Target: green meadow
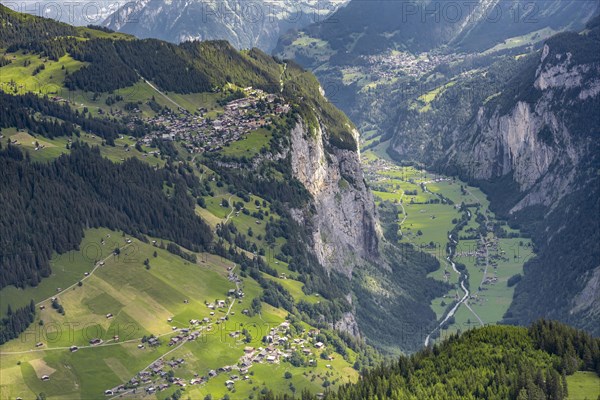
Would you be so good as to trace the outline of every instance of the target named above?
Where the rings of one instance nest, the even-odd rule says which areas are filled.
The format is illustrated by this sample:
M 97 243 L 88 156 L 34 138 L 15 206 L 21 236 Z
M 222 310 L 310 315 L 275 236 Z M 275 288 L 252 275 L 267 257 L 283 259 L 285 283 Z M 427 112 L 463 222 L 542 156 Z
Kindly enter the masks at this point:
M 592 372 L 587 372 L 579 371 L 572 375 L 567 376 L 568 394 L 568 400 L 596 400 L 600 395 L 600 377 Z
M 251 132 L 242 139 L 231 143 L 224 147 L 224 149 L 220 152 L 226 156 L 238 158 L 244 157 L 251 158 L 260 153 L 262 149 L 268 150 L 270 141 L 272 136 L 271 132 L 264 128 L 260 128 Z
M 177 376 L 189 379 L 225 365 L 235 365 L 243 353 L 244 346 L 260 347 L 262 337 L 285 320 L 288 313 L 263 303 L 262 313 L 251 317 L 241 311 L 250 308 L 252 300 L 262 294 L 262 288 L 252 278 L 242 278 L 239 284 L 245 295 L 242 299 L 228 298 L 228 291 L 237 287 L 227 277 L 232 263 L 215 255 L 197 254 L 198 262 L 193 264 L 152 244 L 129 239 L 120 233 L 102 229 L 87 230 L 80 250 L 53 258 L 53 276 L 43 281 L 40 286 L 23 291 L 7 288 L 2 291 L 1 296 L 17 306 L 19 299 L 32 298 L 39 303 L 35 323 L 18 338 L 1 347 L 2 356 L 0 398 L 31 397 L 43 391 L 49 398 L 98 398 L 105 390 L 126 382 L 154 361 L 168 354 L 167 359 L 183 357 L 187 362 L 175 371 Z M 255 364 L 252 368 L 252 382 L 237 382 L 235 390 L 248 395 L 268 382 L 273 390 L 290 390 L 289 382 L 299 390 L 307 388 L 318 392 L 324 381 L 340 383 L 343 376 L 357 379 L 357 372 L 352 369 L 350 362 L 354 356 L 350 354 L 349 362 L 339 355 L 330 361 L 320 360 L 315 368 L 296 368 L 287 363 L 275 364 Z M 190 319 L 210 318 L 212 322 L 201 327 L 201 336 L 178 347 L 167 346 L 169 339 L 176 334 L 172 328 L 188 328 Z M 192 398 L 201 395 L 221 396 L 230 393 L 224 384 L 225 375 L 220 375 L 203 386 L 188 386 L 185 393 Z M 303 294 L 300 282 L 289 279 L 278 279 L 298 300 L 319 301 Z M 154 347 L 137 348 L 145 334 L 160 337 L 161 345 Z M 232 305 L 229 315 L 222 309 L 211 310 L 205 304 L 221 299 Z M 293 371 L 292 381 L 278 380 L 277 387 L 270 385 L 273 374 L 282 374 L 287 370 Z M 247 343 L 228 334 L 247 328 L 252 339 Z M 56 297 L 65 310 L 64 316 L 53 309 L 49 297 Z M 98 338 L 104 341 L 100 346 L 90 346 L 89 340 Z M 164 392 L 149 398 L 163 398 L 173 388 Z M 118 256 L 111 254 L 116 246 L 122 249 Z M 80 349 L 73 353 L 68 350 L 73 344 Z M 41 381 L 41 375 L 51 376 L 48 381 Z M 99 265 L 88 277 L 85 272 L 91 273 L 95 264 Z M 105 260 L 103 265 L 96 264 L 96 260 Z M 143 263 L 149 259 L 149 270 Z

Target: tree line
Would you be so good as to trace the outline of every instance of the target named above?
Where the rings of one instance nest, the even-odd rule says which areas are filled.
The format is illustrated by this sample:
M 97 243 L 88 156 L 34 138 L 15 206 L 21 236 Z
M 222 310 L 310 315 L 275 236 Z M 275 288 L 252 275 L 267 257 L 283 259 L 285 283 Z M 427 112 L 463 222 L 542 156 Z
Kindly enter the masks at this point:
M 424 349 L 411 356 L 402 356 L 394 362 L 381 365 L 366 372 L 356 384 L 348 384 L 326 392 L 324 398 L 328 400 L 401 399 L 447 400 L 454 399 L 518 400 L 539 399 L 563 400 L 569 395 L 565 377 L 578 370 L 591 370 L 600 375 L 600 340 L 580 331 L 557 322 L 539 320 L 529 328 L 506 326 L 491 326 L 475 329 L 460 335 L 453 335 L 444 342 Z M 269 393 L 260 397 L 265 400 L 286 400 L 294 397 Z M 300 398 L 304 400 L 311 400 L 319 398 L 305 390 Z
M 2 240 L 2 256 L 0 260 L 0 288 L 9 285 L 21 287 L 37 285 L 42 278 L 50 275 L 50 259 L 55 252 L 59 254 L 77 249 L 83 237 L 84 229 L 99 227 L 125 231 L 138 238 L 145 234 L 173 241 L 193 251 L 200 251 L 207 247 L 213 238 L 208 225 L 194 214 L 195 201 L 188 195 L 189 185 L 199 184 L 196 178 L 185 177 L 174 167 L 157 170 L 138 160 L 131 159 L 121 164 L 115 164 L 101 156 L 99 149 L 75 142 L 70 155 L 64 155 L 49 164 L 34 163 L 16 147 L 10 145 L 4 149 L 0 148 L 0 169 L 3 173 L 0 179 L 0 202 L 3 206 L 3 216 L 0 220 L 0 236 Z M 163 194 L 163 183 L 174 187 L 170 198 Z

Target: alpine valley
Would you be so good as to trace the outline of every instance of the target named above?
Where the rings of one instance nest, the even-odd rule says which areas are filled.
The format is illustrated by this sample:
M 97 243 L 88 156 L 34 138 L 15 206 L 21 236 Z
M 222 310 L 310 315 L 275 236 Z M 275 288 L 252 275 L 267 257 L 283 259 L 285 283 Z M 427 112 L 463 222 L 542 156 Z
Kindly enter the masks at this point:
M 101 24 L 77 26 L 16 11 L 13 4 L 0 5 L 0 399 L 6 399 L 572 399 L 600 399 L 600 186 L 600 20 L 597 1 L 474 1 L 386 1 L 220 2 L 140 0 L 122 6 Z
M 599 51 L 598 1 L 482 1 L 466 3 L 437 1 L 413 2 L 356 2 L 350 3 L 330 18 L 336 23 L 315 24 L 299 32 L 289 33 L 280 40 L 278 51 L 283 57 L 293 57 L 316 73 L 328 93 L 329 98 L 346 112 L 363 133 L 362 148 L 391 158 L 403 165 L 416 165 L 445 175 L 456 176 L 483 189 L 495 214 L 532 240 L 536 255 L 526 263 L 521 283 L 517 286 L 512 304 L 503 319 L 505 323 L 528 324 L 540 317 L 558 319 L 600 334 L 599 239 L 598 129 L 600 122 L 598 89 Z

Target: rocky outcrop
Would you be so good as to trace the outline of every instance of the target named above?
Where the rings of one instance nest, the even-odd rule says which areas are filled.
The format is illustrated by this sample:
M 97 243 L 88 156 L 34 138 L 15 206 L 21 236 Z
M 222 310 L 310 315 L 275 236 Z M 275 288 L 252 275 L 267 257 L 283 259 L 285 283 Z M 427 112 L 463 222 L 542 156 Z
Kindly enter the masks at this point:
M 582 280 L 587 283 L 582 291 L 574 298 L 572 303 L 573 307 L 571 310 L 571 314 L 575 314 L 585 312 L 590 312 L 596 314 L 594 319 L 598 320 L 600 312 L 600 265 L 593 270 L 588 272 L 587 276 L 582 276 Z
M 321 126 L 313 136 L 302 122 L 298 122 L 291 133 L 292 152 L 291 159 L 293 174 L 307 189 L 314 199 L 314 212 L 310 210 L 297 210 L 294 214 L 300 222 L 310 222 L 314 228 L 313 235 L 313 249 L 320 263 L 327 268 L 339 271 L 350 277 L 354 266 L 361 263 L 361 259 L 374 260 L 378 257 L 378 244 L 380 233 L 377 223 L 373 198 L 365 183 L 360 163 L 360 156 L 358 152 L 326 147 L 326 134 Z

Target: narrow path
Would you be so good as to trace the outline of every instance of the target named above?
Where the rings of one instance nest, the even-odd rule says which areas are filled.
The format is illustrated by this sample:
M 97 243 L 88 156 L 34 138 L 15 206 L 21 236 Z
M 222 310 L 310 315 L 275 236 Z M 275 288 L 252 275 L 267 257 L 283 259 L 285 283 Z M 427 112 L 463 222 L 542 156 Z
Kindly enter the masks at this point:
M 167 95 L 151 83 L 151 82 L 140 75 L 140 76 L 144 83 L 148 84 L 150 87 L 166 99 L 172 103 L 179 108 L 184 109 L 185 111 L 185 107 L 183 107 L 173 100 Z
M 232 194 L 228 199 L 228 204 L 230 205 L 231 209 L 231 211 L 227 216 L 223 224 L 227 224 L 227 223 L 231 217 L 235 210 L 235 208 L 233 204 L 231 203 L 231 199 L 233 196 Z
M 464 304 L 478 320 L 481 326 L 484 326 L 485 324 L 478 315 L 470 306 L 467 301 Z
M 402 230 L 402 226 L 405 222 L 407 218 L 406 212 L 405 208 L 403 204 L 403 199 L 405 195 L 404 190 L 399 200 L 400 205 L 402 209 L 403 214 L 403 218 L 401 222 L 399 224 L 399 231 L 403 238 L 404 235 Z
M 66 292 L 68 290 L 73 288 L 79 284 L 79 282 L 83 282 L 92 276 L 96 270 L 102 266 L 105 262 L 109 260 L 111 256 L 115 256 L 114 252 L 111 252 L 109 256 L 97 262 L 92 270 L 87 276 L 85 276 L 77 282 L 62 290 L 55 295 L 49 297 L 36 303 L 36 307 L 50 300 L 54 297 L 56 297 L 62 293 Z M 132 244 L 127 244 L 120 248 L 119 249 L 121 252 Z

